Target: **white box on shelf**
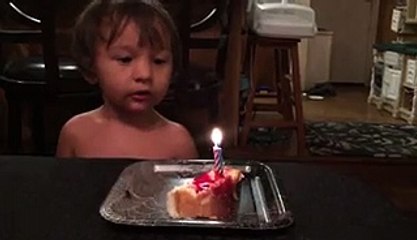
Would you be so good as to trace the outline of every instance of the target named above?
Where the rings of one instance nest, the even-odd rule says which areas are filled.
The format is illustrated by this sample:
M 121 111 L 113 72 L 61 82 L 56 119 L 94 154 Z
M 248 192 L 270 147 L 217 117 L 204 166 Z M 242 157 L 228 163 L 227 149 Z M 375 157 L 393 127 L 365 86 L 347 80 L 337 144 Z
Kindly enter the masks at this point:
M 382 96 L 385 98 L 392 100 L 397 100 L 399 97 L 399 95 L 401 84 L 402 71 L 388 67 L 387 66 L 384 70 L 383 80 L 382 89 Z
M 391 30 L 394 32 L 401 32 L 403 24 L 404 24 L 404 15 L 402 10 L 394 8 L 392 12 L 391 25 Z
M 384 63 L 387 65 L 397 69 L 401 69 L 402 67 L 403 61 L 403 57 L 405 57 L 401 54 L 393 51 L 385 51 L 384 54 Z
M 417 31 L 417 27 L 416 29 L 415 23 L 417 23 L 416 19 L 411 19 L 406 15 L 410 15 L 408 11 L 411 10 L 406 8 L 408 7 L 398 6 L 392 10 L 391 22 L 391 26 L 390 27 L 393 32 L 400 34 L 415 34 Z
M 407 60 L 406 69 L 406 73 L 405 82 L 407 85 L 414 86 L 416 85 L 416 77 L 417 67 L 417 63 L 416 59 L 409 59 Z

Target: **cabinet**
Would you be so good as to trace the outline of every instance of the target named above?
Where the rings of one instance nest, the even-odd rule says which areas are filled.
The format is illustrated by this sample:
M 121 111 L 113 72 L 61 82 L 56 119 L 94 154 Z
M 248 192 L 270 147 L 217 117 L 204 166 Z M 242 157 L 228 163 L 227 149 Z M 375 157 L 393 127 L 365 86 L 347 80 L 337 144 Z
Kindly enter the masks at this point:
M 411 123 L 414 118 L 415 109 L 417 105 L 413 101 L 415 100 L 414 93 L 417 88 L 417 57 L 417 44 L 395 43 L 388 44 L 376 44 L 374 47 L 374 62 L 372 71 L 371 88 L 368 100 L 369 103 L 374 103 L 379 109 L 383 109 L 391 113 L 393 117 L 399 117 L 404 119 Z
M 401 93 L 400 105 L 399 112 L 399 117 L 405 120 L 411 124 L 417 122 L 417 110 L 416 112 L 417 106 L 417 56 L 415 52 L 413 55 L 406 56 L 405 63 L 404 79 L 402 84 Z
M 372 70 L 371 88 L 367 102 L 375 104 L 380 109 L 386 110 L 391 113 L 393 117 L 404 119 L 411 124 L 417 122 L 417 31 L 417 0 L 409 0 L 400 4 L 393 8 L 392 12 L 390 29 L 396 33 L 396 41 L 391 43 L 379 44 L 374 44 L 373 54 L 374 58 Z

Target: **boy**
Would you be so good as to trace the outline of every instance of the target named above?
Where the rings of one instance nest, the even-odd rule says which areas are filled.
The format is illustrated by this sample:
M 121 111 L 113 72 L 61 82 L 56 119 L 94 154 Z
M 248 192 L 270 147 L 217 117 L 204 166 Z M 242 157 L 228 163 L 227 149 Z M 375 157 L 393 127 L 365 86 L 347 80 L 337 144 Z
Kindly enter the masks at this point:
M 178 36 L 171 18 L 158 1 L 146 0 L 93 0 L 80 16 L 75 26 L 74 39 L 74 49 L 75 57 L 86 79 L 93 84 L 98 84 L 102 92 L 103 105 L 97 109 L 75 116 L 66 123 L 60 133 L 56 157 L 118 158 L 167 159 L 184 159 L 197 158 L 197 152 L 193 141 L 187 130 L 179 124 L 168 120 L 155 111 L 154 106 L 161 102 L 167 92 L 172 75 L 179 62 Z

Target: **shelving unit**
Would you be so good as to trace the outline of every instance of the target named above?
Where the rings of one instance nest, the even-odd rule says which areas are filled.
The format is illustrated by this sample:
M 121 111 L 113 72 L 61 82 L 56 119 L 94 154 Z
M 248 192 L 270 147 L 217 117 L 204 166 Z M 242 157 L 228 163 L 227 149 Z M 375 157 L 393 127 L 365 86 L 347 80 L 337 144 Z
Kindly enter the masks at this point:
M 415 87 L 413 88 L 405 87 L 403 92 L 402 95 L 401 102 L 401 106 L 399 110 L 399 117 L 402 119 L 406 120 L 409 124 L 413 124 L 416 123 L 417 118 L 416 117 L 417 94 L 416 88 Z
M 376 105 L 378 109 L 382 109 L 391 113 L 393 117 L 398 117 L 398 113 L 400 106 L 400 98 L 401 88 L 403 81 L 403 77 L 405 69 L 404 58 L 405 60 L 404 49 L 406 45 L 399 43 L 391 43 L 389 44 L 378 44 L 374 45 L 374 63 L 372 71 L 371 88 L 368 99 L 368 102 Z
M 397 117 L 400 104 L 400 92 L 401 88 L 402 76 L 403 70 L 401 65 L 400 69 L 393 66 L 387 65 L 384 68 L 384 72 L 383 79 L 381 97 L 381 105 L 382 109 L 386 110 L 391 113 L 393 117 Z
M 406 66 L 404 80 L 402 84 L 401 93 L 401 98 L 400 102 L 399 115 L 400 118 L 405 120 L 411 124 L 416 123 L 417 119 L 416 112 L 417 104 L 417 49 L 414 54 L 412 53 L 406 57 Z
M 396 41 L 390 43 L 380 44 L 375 44 L 373 49 L 374 57 L 374 62 L 372 72 L 371 86 L 368 99 L 368 103 L 375 104 L 377 108 L 391 113 L 393 117 L 403 119 L 411 124 L 417 123 L 417 0 L 407 0 L 406 5 L 401 4 L 394 8 L 392 12 L 391 30 L 396 33 L 397 37 Z
M 371 84 L 370 91 L 368 99 L 368 103 L 376 105 L 378 109 L 381 109 L 382 104 L 381 106 L 382 101 L 381 97 L 382 89 L 382 84 L 384 68 L 383 53 L 374 48 L 373 51 L 373 65 L 371 79 Z

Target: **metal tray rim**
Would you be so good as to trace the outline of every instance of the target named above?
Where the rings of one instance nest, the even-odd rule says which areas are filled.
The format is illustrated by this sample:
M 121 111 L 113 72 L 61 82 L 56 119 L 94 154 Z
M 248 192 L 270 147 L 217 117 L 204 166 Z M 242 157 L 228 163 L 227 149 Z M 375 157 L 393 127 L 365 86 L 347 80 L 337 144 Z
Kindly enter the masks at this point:
M 156 220 L 142 219 L 140 223 L 123 219 L 120 217 L 114 217 L 106 204 L 111 193 L 119 181 L 121 181 L 120 176 L 128 169 L 138 164 L 142 164 L 145 162 L 151 162 L 155 164 L 167 165 L 172 164 L 210 164 L 214 161 L 211 159 L 190 159 L 188 160 L 175 160 L 153 161 L 145 161 L 134 163 L 126 167 L 120 174 L 114 185 L 113 185 L 105 199 L 101 205 L 99 211 L 100 215 L 107 221 L 117 224 L 144 227 L 173 227 L 206 228 L 232 229 L 252 230 L 256 231 L 263 230 L 277 230 L 286 228 L 292 225 L 294 222 L 293 216 L 291 212 L 287 210 L 278 187 L 278 185 L 275 179 L 273 170 L 268 165 L 261 162 L 250 160 L 226 160 L 226 165 L 238 166 L 241 165 L 258 165 L 265 169 L 268 173 L 267 177 L 272 185 L 271 187 L 274 193 L 277 198 L 279 207 L 283 207 L 282 212 L 279 217 L 281 224 L 261 224 L 254 226 L 246 226 L 242 225 L 238 226 L 234 224 L 215 220 L 171 219 L 170 221 L 164 220 Z

